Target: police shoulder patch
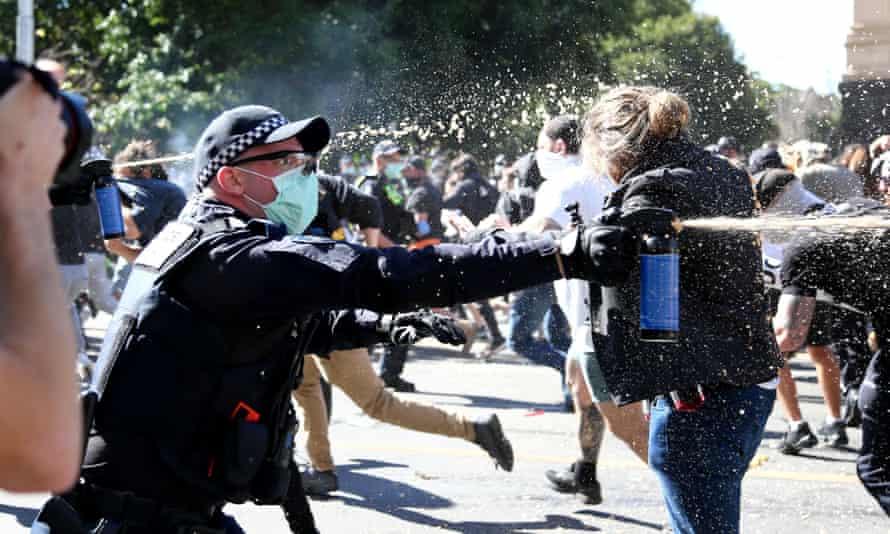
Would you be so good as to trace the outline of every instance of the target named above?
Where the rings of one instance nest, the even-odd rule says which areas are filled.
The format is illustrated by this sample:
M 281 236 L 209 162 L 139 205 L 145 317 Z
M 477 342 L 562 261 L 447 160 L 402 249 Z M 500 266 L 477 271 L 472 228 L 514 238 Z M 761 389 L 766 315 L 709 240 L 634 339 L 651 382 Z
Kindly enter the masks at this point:
M 160 271 L 168 261 L 176 255 L 201 230 L 191 225 L 179 222 L 170 222 L 164 228 L 137 257 L 135 264 L 156 271 Z

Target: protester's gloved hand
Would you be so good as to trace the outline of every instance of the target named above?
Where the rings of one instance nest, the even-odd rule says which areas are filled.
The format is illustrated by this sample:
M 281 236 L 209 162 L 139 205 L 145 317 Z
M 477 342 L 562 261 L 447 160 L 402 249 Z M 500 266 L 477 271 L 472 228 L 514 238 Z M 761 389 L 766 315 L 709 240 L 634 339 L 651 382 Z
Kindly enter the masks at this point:
M 396 345 L 407 345 L 414 344 L 424 338 L 432 336 L 441 342 L 453 345 L 461 345 L 467 341 L 464 334 L 452 318 L 426 311 L 415 312 L 398 314 L 392 318 L 389 328 L 390 339 Z

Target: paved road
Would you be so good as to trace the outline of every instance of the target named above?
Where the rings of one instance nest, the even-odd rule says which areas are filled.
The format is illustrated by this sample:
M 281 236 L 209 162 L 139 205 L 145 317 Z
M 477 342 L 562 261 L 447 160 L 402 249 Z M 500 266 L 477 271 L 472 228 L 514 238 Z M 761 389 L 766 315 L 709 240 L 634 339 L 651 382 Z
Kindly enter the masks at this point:
M 341 393 L 337 392 L 331 430 L 342 490 L 330 499 L 312 503 L 322 533 L 411 533 L 434 532 L 499 533 L 566 532 L 646 533 L 667 531 L 667 520 L 654 476 L 616 439 L 608 436 L 602 451 L 599 473 L 606 502 L 596 507 L 584 505 L 573 497 L 557 494 L 547 488 L 542 474 L 545 469 L 570 463 L 577 453 L 575 416 L 561 412 L 557 374 L 549 369 L 525 364 L 515 356 L 503 354 L 490 363 L 478 362 L 453 351 L 431 346 L 419 348 L 407 367 L 405 377 L 416 382 L 420 392 L 410 397 L 475 415 L 497 410 L 514 445 L 518 461 L 513 473 L 496 472 L 487 456 L 471 443 L 410 432 L 369 419 Z M 859 431 L 851 431 L 851 449 L 842 451 L 818 447 L 797 458 L 780 455 L 774 448 L 784 428 L 782 418 L 774 412 L 758 457 L 744 485 L 743 531 L 747 533 L 877 533 L 890 531 L 890 522 L 855 480 L 855 448 L 859 443 Z M 24 532 L 43 496 L 0 494 L 0 533 Z M 287 533 L 280 510 L 243 505 L 230 508 L 249 533 Z M 816 426 L 825 415 L 812 367 L 801 360 L 795 364 L 805 416 Z

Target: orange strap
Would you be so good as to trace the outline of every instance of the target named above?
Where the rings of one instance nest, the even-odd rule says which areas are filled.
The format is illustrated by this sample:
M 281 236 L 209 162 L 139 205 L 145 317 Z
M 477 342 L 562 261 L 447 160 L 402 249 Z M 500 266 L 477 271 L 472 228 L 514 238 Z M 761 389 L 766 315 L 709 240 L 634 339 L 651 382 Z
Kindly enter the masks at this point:
M 427 238 L 415 242 L 409 245 L 408 248 L 410 250 L 418 250 L 429 246 L 433 246 L 441 244 L 441 239 L 437 238 Z

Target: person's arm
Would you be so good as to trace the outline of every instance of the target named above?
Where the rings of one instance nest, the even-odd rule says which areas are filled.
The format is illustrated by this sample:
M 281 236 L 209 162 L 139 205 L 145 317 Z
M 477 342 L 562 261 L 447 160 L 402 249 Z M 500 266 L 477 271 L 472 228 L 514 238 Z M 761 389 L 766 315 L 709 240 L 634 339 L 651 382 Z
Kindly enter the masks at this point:
M 777 312 L 772 322 L 773 328 L 780 351 L 785 352 L 791 352 L 801 349 L 804 345 L 811 325 L 816 303 L 815 296 L 804 296 L 791 293 L 783 293 L 779 300 Z
M 468 196 L 473 195 L 473 185 L 471 181 L 466 179 L 458 182 L 443 198 L 443 202 L 442 206 L 444 209 L 455 210 L 464 210 Z
M 125 243 L 124 238 L 104 239 L 105 248 L 110 252 L 123 258 L 130 263 L 134 263 L 139 254 L 142 252 L 142 247 Z M 139 238 L 142 234 L 133 217 L 130 209 L 124 207 L 122 210 L 122 216 L 124 223 L 124 237 L 129 240 L 134 240 Z
M 569 227 L 570 216 L 565 210 L 565 206 L 569 203 L 557 183 L 551 180 L 546 180 L 540 187 L 535 195 L 534 211 L 531 216 L 514 227 L 516 231 L 523 232 L 539 233 L 549 230 L 558 230 Z
M 829 240 L 802 237 L 794 242 L 785 250 L 781 272 L 782 295 L 779 300 L 777 312 L 773 320 L 773 329 L 781 352 L 792 352 L 800 349 L 805 343 L 815 310 L 817 289 L 823 288 L 828 280 L 827 269 L 830 264 L 829 259 L 836 253 L 840 253 Z
M 0 403 L 4 408 L 0 413 L 0 487 L 13 491 L 65 491 L 76 479 L 80 463 L 82 426 L 74 369 L 76 347 L 69 309 L 60 284 L 50 227 L 47 187 L 62 156 L 64 128 L 60 120 L 60 106 L 27 77 L 11 87 L 0 100 L 0 171 L 5 189 L 0 198 L 0 294 L 3 300 L 0 319 Z
M 230 258 L 224 271 L 215 266 L 194 270 L 184 287 L 192 286 L 221 312 L 249 309 L 312 312 L 322 309 L 364 308 L 384 313 L 403 311 L 424 307 L 440 307 L 481 300 L 564 277 L 589 279 L 605 285 L 624 281 L 636 254 L 636 244 L 626 230 L 613 227 L 600 227 L 559 243 L 551 236 L 542 237 L 499 234 L 490 236 L 472 245 L 441 245 L 411 252 L 400 248 L 371 249 L 345 243 L 310 241 L 295 237 L 261 243 Z M 229 287 L 223 303 L 217 287 Z M 223 309 L 227 305 L 234 306 L 232 310 Z
M 369 247 L 374 248 L 382 246 L 381 241 L 382 234 L 381 233 L 380 228 L 364 228 L 360 230 L 364 237 L 364 241 L 365 245 Z M 388 246 L 392 246 L 391 241 Z
M 366 310 L 327 311 L 320 316 L 321 322 L 311 340 L 306 352 L 316 354 L 329 354 L 336 351 L 367 347 L 375 344 L 402 345 L 414 344 L 427 337 L 433 337 L 443 343 L 460 344 L 466 341 L 465 336 L 452 318 L 426 311 L 422 311 L 389 315 L 382 315 Z

